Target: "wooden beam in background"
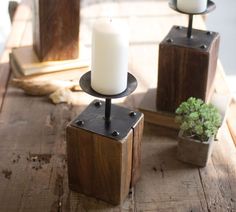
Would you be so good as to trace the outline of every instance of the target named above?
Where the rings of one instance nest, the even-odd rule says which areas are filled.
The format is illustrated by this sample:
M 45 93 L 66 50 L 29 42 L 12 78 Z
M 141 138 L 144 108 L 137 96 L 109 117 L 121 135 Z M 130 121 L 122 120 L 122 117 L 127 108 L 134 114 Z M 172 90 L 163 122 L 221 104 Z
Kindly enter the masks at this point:
M 59 0 L 34 0 L 34 10 L 33 14 L 34 18 L 33 29 L 33 38 L 34 48 L 38 56 L 41 61 L 47 61 L 60 60 L 73 59 L 78 57 L 78 50 L 79 46 L 78 42 L 79 36 L 80 10 L 80 1 L 76 0 Z

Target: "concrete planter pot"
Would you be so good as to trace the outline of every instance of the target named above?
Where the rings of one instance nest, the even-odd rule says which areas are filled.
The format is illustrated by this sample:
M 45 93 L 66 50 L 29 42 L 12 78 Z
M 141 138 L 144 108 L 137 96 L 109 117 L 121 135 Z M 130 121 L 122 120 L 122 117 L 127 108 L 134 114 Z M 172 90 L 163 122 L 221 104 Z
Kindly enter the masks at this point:
M 206 142 L 201 142 L 197 140 L 182 136 L 183 134 L 181 130 L 178 137 L 178 139 L 177 158 L 182 161 L 188 163 L 202 167 L 206 166 L 209 159 L 211 155 L 213 147 L 214 139 L 213 137 L 211 138 Z

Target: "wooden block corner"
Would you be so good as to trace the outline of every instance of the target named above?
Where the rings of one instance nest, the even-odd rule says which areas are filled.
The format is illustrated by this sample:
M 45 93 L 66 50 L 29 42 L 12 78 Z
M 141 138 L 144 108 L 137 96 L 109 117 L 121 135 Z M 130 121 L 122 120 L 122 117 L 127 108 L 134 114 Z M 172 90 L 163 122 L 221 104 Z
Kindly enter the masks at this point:
M 143 127 L 143 114 L 134 127 L 129 132 L 126 137 L 121 140 L 117 140 L 94 133 L 74 126 L 70 123 L 66 129 L 67 152 L 68 164 L 68 168 L 69 188 L 77 192 L 96 198 L 100 199 L 114 205 L 121 204 L 126 198 L 129 192 L 130 188 L 136 184 L 140 176 L 141 162 L 141 143 Z
M 160 44 L 159 51 L 158 76 L 157 104 L 159 110 L 173 113 L 180 103 L 186 100 L 190 97 L 200 98 L 207 102 L 212 92 L 213 83 L 215 78 L 220 38 L 219 33 L 215 32 L 208 33 L 207 31 L 193 29 L 193 39 L 187 39 L 186 36 L 187 28 L 183 27 L 179 28 L 177 26 L 173 26 L 169 33 Z

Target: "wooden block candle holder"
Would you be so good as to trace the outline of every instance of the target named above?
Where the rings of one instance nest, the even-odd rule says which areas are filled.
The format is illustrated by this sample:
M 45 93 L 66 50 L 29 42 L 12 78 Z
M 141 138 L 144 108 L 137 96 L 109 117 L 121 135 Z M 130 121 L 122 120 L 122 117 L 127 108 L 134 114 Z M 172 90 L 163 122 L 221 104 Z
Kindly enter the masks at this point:
M 160 44 L 159 51 L 158 83 L 157 90 L 157 96 L 156 101 L 158 110 L 165 111 L 173 113 L 180 103 L 192 96 L 203 99 L 204 101 L 208 101 L 212 91 L 212 87 L 215 75 L 218 55 L 220 37 L 218 33 L 199 30 L 194 29 L 192 33 L 192 38 L 188 39 L 186 36 L 187 32 L 187 28 L 178 26 L 173 26 L 169 33 Z
M 63 60 L 74 59 L 78 57 L 78 42 L 79 34 L 80 12 L 80 1 L 76 0 L 59 0 L 34 0 L 33 25 L 33 45 L 36 52 L 40 61 L 46 61 Z
M 178 12 L 186 14 L 189 16 L 188 28 L 174 25 L 168 34 L 161 43 L 159 49 L 159 58 L 158 77 L 157 96 L 156 101 L 158 110 L 174 113 L 177 107 L 184 101 L 190 97 L 195 97 L 200 98 L 207 102 L 210 98 L 213 91 L 212 87 L 215 75 L 217 62 L 220 37 L 218 33 L 214 32 L 192 29 L 193 19 L 193 15 L 205 14 L 210 12 L 216 8 L 215 4 L 211 0 L 207 1 L 206 11 L 200 12 L 193 7 L 192 10 L 197 13 L 192 13 L 186 12 L 190 9 L 187 7 L 185 12 L 182 4 L 181 10 L 178 9 L 178 1 L 172 0 L 169 3 L 170 8 Z
M 139 108 L 145 115 L 145 121 L 165 127 L 171 128 L 176 130 L 180 127 L 175 122 L 175 110 L 181 103 L 191 97 L 195 97 L 203 99 L 206 102 L 210 101 L 213 90 L 213 84 L 215 76 L 218 56 L 220 37 L 217 32 L 206 31 L 194 29 L 192 27 L 194 15 L 205 14 L 210 12 L 215 9 L 215 5 L 213 1 L 208 0 L 206 10 L 198 13 L 195 7 L 191 9 L 197 13 L 191 13 L 180 11 L 177 4 L 180 1 L 170 0 L 169 3 L 170 8 L 181 13 L 187 14 L 189 17 L 188 27 L 177 26 L 173 26 L 170 31 L 159 46 L 158 80 L 157 89 L 154 90 L 150 89 L 145 96 Z M 182 4 L 182 7 L 186 7 L 186 4 Z M 191 3 L 187 5 L 191 8 Z M 196 1 L 197 5 L 200 1 Z
M 69 185 L 70 189 L 84 194 L 93 197 L 100 199 L 115 205 L 122 203 L 129 193 L 129 189 L 135 185 L 140 175 L 141 151 L 141 142 L 143 127 L 143 114 L 139 112 L 135 112 L 123 107 L 111 105 L 111 99 L 125 96 L 132 92 L 137 86 L 135 78 L 129 74 L 128 81 L 128 87 L 125 92 L 114 96 L 108 96 L 100 95 L 90 88 L 90 71 L 80 79 L 80 85 L 84 91 L 94 96 L 106 98 L 106 101 L 95 100 L 74 120 L 68 126 L 66 130 L 68 169 Z

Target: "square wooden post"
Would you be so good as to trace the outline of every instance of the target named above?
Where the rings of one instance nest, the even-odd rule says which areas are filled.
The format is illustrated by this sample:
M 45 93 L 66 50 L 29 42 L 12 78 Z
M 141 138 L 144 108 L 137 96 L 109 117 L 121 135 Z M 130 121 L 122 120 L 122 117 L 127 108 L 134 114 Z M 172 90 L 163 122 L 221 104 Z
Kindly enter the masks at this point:
M 213 90 L 212 88 L 216 70 L 220 37 L 218 33 L 193 29 L 192 36 L 194 36 L 190 39 L 186 38 L 187 28 L 177 26 L 173 26 L 169 33 L 161 43 L 159 49 L 158 85 L 157 88 L 157 97 L 156 101 L 158 110 L 173 113 L 180 103 L 184 101 L 191 96 L 203 99 L 205 101 L 209 100 Z
M 143 128 L 143 115 L 138 112 L 137 117 L 129 116 L 130 110 L 112 104 L 112 116 L 111 125 L 104 128 L 104 121 L 103 117 L 104 109 L 104 104 L 99 108 L 95 107 L 94 101 L 73 121 L 68 126 L 66 130 L 67 150 L 68 167 L 69 187 L 73 190 L 105 201 L 115 205 L 122 203 L 129 193 L 129 189 L 135 185 L 140 176 L 141 154 L 141 143 Z M 114 130 L 121 133 L 113 134 Z
M 33 19 L 33 45 L 36 52 L 40 61 L 48 61 L 61 60 L 74 59 L 78 57 L 78 50 L 79 46 L 78 42 L 79 36 L 80 10 L 80 1 L 76 0 L 59 0 L 34 0 Z

